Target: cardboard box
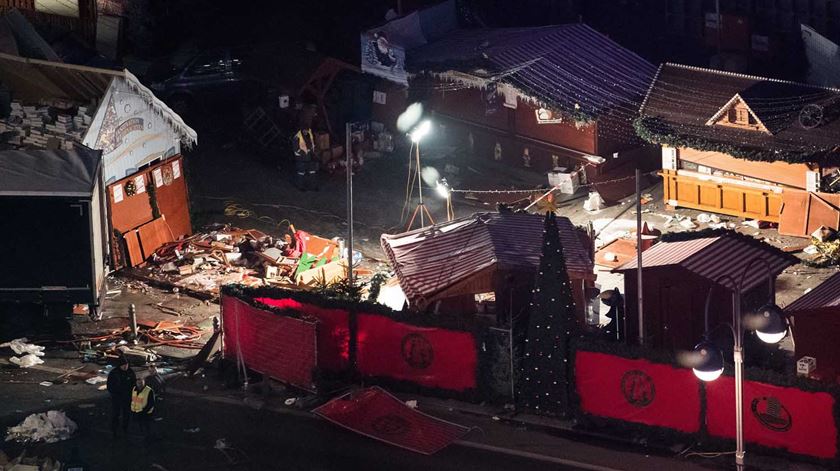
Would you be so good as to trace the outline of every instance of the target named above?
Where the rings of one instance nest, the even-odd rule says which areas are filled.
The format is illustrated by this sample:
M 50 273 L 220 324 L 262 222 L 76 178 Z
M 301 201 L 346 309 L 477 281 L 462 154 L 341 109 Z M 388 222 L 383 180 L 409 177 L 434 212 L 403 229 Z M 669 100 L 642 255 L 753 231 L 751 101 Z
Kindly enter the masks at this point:
M 808 376 L 812 374 L 816 369 L 816 358 L 807 356 L 805 356 L 797 361 L 797 376 Z

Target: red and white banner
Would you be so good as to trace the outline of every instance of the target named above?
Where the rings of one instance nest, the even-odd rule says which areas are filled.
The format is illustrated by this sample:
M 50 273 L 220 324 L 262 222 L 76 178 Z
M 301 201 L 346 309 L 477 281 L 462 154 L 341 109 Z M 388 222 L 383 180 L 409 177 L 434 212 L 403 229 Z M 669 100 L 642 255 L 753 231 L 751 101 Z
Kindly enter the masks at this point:
M 701 403 L 699 382 L 691 371 L 640 359 L 629 359 L 617 356 L 578 350 L 575 359 L 575 381 L 580 398 L 582 411 L 592 415 L 653 426 L 664 427 L 687 433 L 699 432 L 700 426 Z
M 314 413 L 336 424 L 361 434 L 389 444 L 427 455 L 433 454 L 461 438 L 469 432 L 469 428 L 433 417 L 411 408 L 395 397 L 378 387 L 372 387 L 341 396 L 313 410 Z
M 786 449 L 790 452 L 822 458 L 834 458 L 837 452 L 837 431 L 833 411 L 835 404 L 834 398 L 827 392 L 809 392 L 791 387 L 783 387 L 745 380 L 743 390 L 743 413 L 744 437 L 746 441 L 769 447 Z M 734 377 L 724 376 L 715 381 L 706 383 L 707 427 L 710 435 L 735 439 L 735 400 Z
M 349 367 L 349 314 L 347 310 L 325 308 L 311 304 L 301 302 L 288 298 L 279 299 L 265 298 L 255 298 L 255 300 L 270 306 L 282 309 L 291 309 L 318 319 L 318 359 L 320 368 L 333 372 L 343 372 Z
M 358 347 L 357 360 L 359 372 L 364 376 L 383 377 L 410 382 L 427 387 L 461 391 L 477 388 L 477 370 L 478 358 L 476 342 L 471 333 L 430 327 L 421 327 L 398 322 L 384 316 L 371 314 L 358 314 Z
M 289 384 L 311 391 L 315 390 L 312 374 L 317 365 L 316 340 L 316 323 L 279 315 L 256 308 L 234 297 L 223 295 L 221 299 L 225 357 L 242 358 L 248 368 Z

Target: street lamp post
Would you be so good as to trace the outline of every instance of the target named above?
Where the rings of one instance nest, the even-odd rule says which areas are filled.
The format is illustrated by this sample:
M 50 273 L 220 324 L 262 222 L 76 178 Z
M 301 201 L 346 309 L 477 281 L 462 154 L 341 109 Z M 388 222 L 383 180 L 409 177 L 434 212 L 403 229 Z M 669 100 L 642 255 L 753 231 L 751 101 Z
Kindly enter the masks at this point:
M 743 471 L 745 453 L 743 435 L 743 336 L 744 332 L 741 311 L 741 295 L 746 275 L 756 262 L 761 262 L 765 265 L 769 289 L 770 302 L 758 310 L 754 327 L 759 338 L 766 343 L 778 343 L 786 335 L 788 326 L 784 313 L 775 303 L 773 280 L 770 264 L 765 259 L 757 258 L 747 264 L 738 283 L 730 275 L 723 275 L 717 278 L 707 294 L 704 317 L 706 333 L 703 340 L 695 347 L 694 351 L 699 359 L 694 366 L 693 371 L 698 378 L 704 381 L 713 381 L 720 377 L 724 368 L 722 351 L 709 340 L 709 307 L 714 286 L 723 280 L 731 285 L 733 320 L 729 326 L 734 338 L 733 356 L 735 375 L 736 449 L 735 460 L 738 471 Z

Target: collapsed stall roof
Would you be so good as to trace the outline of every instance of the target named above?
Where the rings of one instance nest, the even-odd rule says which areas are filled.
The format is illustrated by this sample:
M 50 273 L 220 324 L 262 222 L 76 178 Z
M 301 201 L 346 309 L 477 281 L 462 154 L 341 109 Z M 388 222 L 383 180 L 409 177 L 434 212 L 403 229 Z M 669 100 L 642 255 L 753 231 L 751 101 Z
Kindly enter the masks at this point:
M 0 196 L 90 196 L 100 174 L 101 158 L 101 151 L 93 150 L 80 145 L 74 150 L 9 150 L 0 152 Z
M 840 162 L 840 111 L 840 90 L 773 79 L 669 63 L 661 65 L 641 108 L 641 116 L 636 122 L 637 131 L 641 137 L 653 143 L 726 153 L 739 158 L 764 161 L 786 161 L 792 163 L 822 162 L 827 161 Z M 748 109 L 754 129 L 720 125 L 715 122 L 736 102 L 741 103 Z
M 534 271 L 538 268 L 543 244 L 544 218 L 538 215 L 505 213 L 478 213 L 472 216 L 400 234 L 382 234 L 381 243 L 406 295 L 413 304 L 422 306 L 432 301 L 457 294 L 474 293 L 493 291 L 490 272 L 523 270 Z M 579 232 L 566 217 L 557 217 L 556 221 L 560 234 L 568 272 L 573 279 L 593 279 L 593 262 Z
M 604 113 L 614 110 L 623 114 L 636 113 L 656 71 L 656 67 L 636 54 L 585 24 L 576 23 L 543 27 L 458 29 L 433 42 L 412 49 L 407 52 L 407 66 L 410 72 L 444 73 L 451 71 L 473 74 L 506 84 L 545 107 L 555 109 L 581 119 L 596 119 Z
M 26 102 L 38 103 L 44 100 L 67 100 L 81 103 L 100 102 L 114 79 L 124 80 L 131 90 L 144 98 L 146 102 L 172 126 L 179 136 L 182 142 L 188 146 L 197 143 L 197 133 L 183 122 L 182 118 L 160 100 L 132 74 L 127 70 L 120 71 L 26 58 L 0 53 L 0 82 L 11 90 L 14 99 Z

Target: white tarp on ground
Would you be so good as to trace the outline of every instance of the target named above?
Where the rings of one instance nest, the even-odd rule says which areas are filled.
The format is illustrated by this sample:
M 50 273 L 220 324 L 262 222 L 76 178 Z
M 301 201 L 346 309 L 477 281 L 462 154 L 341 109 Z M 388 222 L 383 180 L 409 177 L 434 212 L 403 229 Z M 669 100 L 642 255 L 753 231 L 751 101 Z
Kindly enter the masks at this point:
M 22 368 L 27 368 L 44 362 L 40 357 L 44 356 L 43 348 L 45 347 L 27 343 L 27 338 L 18 338 L 6 343 L 0 344 L 0 348 L 7 347 L 11 348 L 16 355 L 24 355 L 20 357 L 14 356 L 9 359 L 10 362 L 17 365 Z
M 6 441 L 16 440 L 23 442 L 37 442 L 42 441 L 48 443 L 52 443 L 68 439 L 78 428 L 75 422 L 68 418 L 64 412 L 51 410 L 45 413 L 30 414 L 23 422 L 16 426 L 9 427 L 7 431 Z

